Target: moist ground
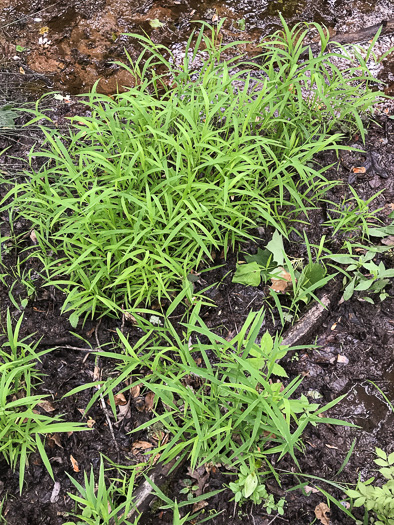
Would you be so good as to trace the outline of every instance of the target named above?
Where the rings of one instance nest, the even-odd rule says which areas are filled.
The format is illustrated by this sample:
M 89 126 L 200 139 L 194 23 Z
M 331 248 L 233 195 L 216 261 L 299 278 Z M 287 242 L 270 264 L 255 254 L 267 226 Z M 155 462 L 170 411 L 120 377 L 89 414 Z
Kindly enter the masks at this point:
M 394 415 L 387 403 L 370 381 L 375 382 L 392 403 L 394 399 L 393 351 L 394 347 L 394 301 L 391 297 L 373 306 L 356 295 L 351 300 L 332 307 L 327 318 L 308 343 L 317 343 L 318 349 L 299 352 L 284 360 L 283 364 L 291 379 L 298 375 L 304 376 L 299 393 L 319 393 L 323 404 L 343 394 L 348 397 L 330 411 L 330 415 L 358 425 L 360 429 L 322 425 L 308 428 L 304 437 L 305 451 L 298 455 L 303 473 L 343 482 L 356 482 L 359 475 L 366 480 L 371 474 L 375 446 L 391 452 Z M 10 470 L 3 459 L 0 463 L 2 497 L 7 496 L 5 508 L 7 523 L 33 525 L 47 523 L 59 525 L 65 521 L 65 513 L 72 511 L 72 503 L 66 492 L 73 490 L 66 471 L 82 482 L 84 472 L 99 465 L 100 454 L 121 465 L 130 465 L 142 460 L 131 453 L 133 442 L 147 438 L 146 433 L 127 434 L 148 419 L 149 415 L 139 411 L 136 402 L 132 399 L 130 415 L 115 430 L 117 451 L 100 404 L 95 404 L 88 415 L 96 422 L 92 431 L 61 436 L 60 440 L 47 438 L 47 451 L 61 489 L 57 502 L 50 503 L 53 484 L 37 453 L 32 456 L 26 475 L 26 485 L 22 495 L 18 495 L 18 473 Z M 116 330 L 120 329 L 134 341 L 142 335 L 141 330 L 120 320 L 105 318 L 100 321 L 89 321 L 72 331 L 67 317 L 60 313 L 63 297 L 60 291 L 41 287 L 39 278 L 36 282 L 37 292 L 25 308 L 21 337 L 34 333 L 33 342 L 41 338 L 39 349 L 59 347 L 43 357 L 40 367 L 45 375 L 36 392 L 50 395 L 57 413 L 65 415 L 66 420 L 83 421 L 82 413 L 94 391 L 86 391 L 65 399 L 63 395 L 75 387 L 92 381 L 95 364 L 94 356 L 82 350 L 88 348 L 73 332 L 95 346 L 96 333 L 101 346 L 116 339 Z M 252 253 L 267 243 L 271 232 L 261 232 L 261 241 L 245 246 L 236 254 L 229 254 L 226 261 L 218 254 L 219 268 L 204 273 L 204 287 L 217 283 L 207 294 L 216 303 L 214 308 L 205 307 L 202 314 L 207 325 L 221 334 L 237 333 L 251 308 L 256 311 L 262 307 L 267 291 L 264 287 L 254 288 L 231 283 L 237 259 L 242 259 L 242 251 Z M 353 183 L 364 200 L 384 189 L 374 206 L 382 208 L 378 215 L 385 222 L 393 202 L 394 128 L 391 120 L 382 120 L 369 128 L 365 150 L 380 154 L 379 165 L 387 171 L 388 179 L 371 172 Z M 202 518 L 212 509 L 224 512 L 211 523 L 270 523 L 264 510 L 249 504 L 239 509 L 229 502 L 231 493 L 227 491 L 209 499 Z M 315 506 L 324 499 L 320 493 L 306 497 L 298 490 L 287 495 L 286 513 L 281 522 L 307 524 L 313 520 Z M 348 190 L 349 170 L 343 161 L 333 167 L 326 176 L 342 179 L 345 184 L 332 192 L 331 199 L 337 203 Z M 26 242 L 17 251 L 13 248 L 2 260 L 9 271 L 30 243 L 28 224 L 14 223 L 15 233 L 27 232 Z M 321 238 L 324 210 L 316 210 L 305 230 L 312 243 Z M 7 307 L 16 321 L 21 314 L 9 299 L 11 280 L 8 287 L 1 285 L 1 320 L 4 327 Z M 188 473 L 185 465 L 169 482 L 165 492 L 171 497 L 178 497 Z M 210 473 L 204 491 L 209 492 L 229 481 L 228 475 L 220 466 Z M 142 523 L 171 523 L 171 514 L 158 510 L 144 513 Z M 294 477 L 285 475 L 281 488 L 272 483 L 268 487 L 278 497 L 297 482 Z M 286 247 L 293 257 L 305 257 L 305 245 L 294 235 L 293 242 Z M 275 315 L 266 315 L 264 328 L 273 332 L 281 327 Z M 331 517 L 333 524 L 352 523 L 333 506 Z M 352 456 L 339 477 L 335 477 L 354 439 L 356 443 Z M 104 378 L 113 373 L 113 364 L 102 359 L 100 365 Z M 12 289 L 13 297 L 21 299 L 27 294 L 20 283 Z M 20 155 L 29 140 L 10 143 Z M 393 254 L 389 252 L 384 257 L 385 267 L 393 267 Z M 78 461 L 80 473 L 73 472 L 70 455 Z M 327 164 L 336 159 L 327 154 L 318 161 Z M 283 460 L 277 467 L 294 470 L 291 464 Z M 34 262 L 30 260 L 21 267 L 27 271 Z M 342 495 L 331 488 L 330 492 L 340 500 Z M 7 234 L 9 223 L 3 224 L 3 235 Z M 392 297 L 394 290 L 392 285 L 387 290 Z M 77 351 L 66 346 L 82 348 Z
M 298 375 L 305 376 L 299 393 L 319 393 L 322 405 L 343 394 L 348 396 L 331 411 L 329 415 L 357 424 L 360 429 L 322 425 L 308 428 L 304 436 L 305 452 L 298 455 L 302 473 L 347 483 L 369 478 L 374 468 L 373 455 L 376 445 L 390 453 L 393 449 L 392 433 L 394 414 L 371 380 L 384 392 L 390 401 L 394 402 L 394 299 L 388 297 L 384 302 L 371 305 L 355 294 L 350 301 L 335 304 L 308 343 L 317 343 L 319 349 L 296 353 L 283 362 L 291 380 Z M 100 454 L 121 465 L 132 465 L 143 458 L 132 453 L 133 442 L 147 438 L 146 433 L 128 434 L 150 417 L 132 400 L 130 416 L 115 428 L 116 448 L 104 413 L 98 402 L 88 414 L 95 422 L 92 431 L 47 439 L 46 446 L 60 490 L 58 501 L 51 503 L 53 484 L 38 454 L 33 455 L 26 473 L 26 485 L 20 497 L 18 473 L 10 470 L 4 460 L 0 461 L 0 498 L 7 497 L 3 513 L 9 525 L 61 524 L 70 519 L 66 514 L 74 509 L 68 494 L 73 488 L 66 471 L 83 483 L 83 473 L 99 466 Z M 57 414 L 63 414 L 67 421 L 85 421 L 81 413 L 94 391 L 86 391 L 65 399 L 61 397 L 73 388 L 92 381 L 95 364 L 94 356 L 83 351 L 87 346 L 73 332 L 95 346 L 97 336 L 101 346 L 116 339 L 116 330 L 120 329 L 134 341 L 143 333 L 128 322 L 106 318 L 71 329 L 68 317 L 59 313 L 64 298 L 58 290 L 42 287 L 39 276 L 35 282 L 36 292 L 24 310 L 21 338 L 33 333 L 32 341 L 40 340 L 39 349 L 59 347 L 42 358 L 41 368 L 45 375 L 36 392 L 50 395 Z M 364 200 L 382 190 L 373 207 L 382 209 L 377 216 L 386 224 L 394 202 L 394 121 L 385 116 L 370 125 L 364 152 L 350 158 L 344 152 L 338 160 L 334 154 L 317 159 L 322 165 L 335 164 L 325 175 L 330 179 L 344 181 L 327 196 L 337 204 L 349 191 L 349 180 Z M 246 287 L 232 282 L 232 276 L 243 251 L 251 253 L 266 245 L 272 231 L 259 231 L 260 239 L 256 244 L 245 245 L 225 260 L 219 252 L 214 264 L 220 268 L 204 273 L 201 288 L 218 283 L 206 294 L 216 303 L 214 308 L 204 307 L 203 316 L 208 326 L 222 334 L 237 333 L 249 311 L 260 309 L 267 295 L 267 289 Z M 26 68 L 27 78 L 16 69 L 6 92 L 17 100 L 22 87 L 28 91 L 39 86 L 37 71 L 42 75 L 42 88 L 52 83 L 74 92 L 89 88 L 90 77 L 81 75 L 86 69 L 92 77 L 102 74 L 113 80 L 118 71 L 100 69 L 114 50 L 108 47 L 110 28 L 98 42 L 107 55 L 92 59 L 87 50 L 69 59 L 66 52 L 61 67 L 49 60 L 60 60 L 53 49 L 33 48 L 35 59 L 17 66 Z M 197 7 L 196 16 L 214 16 L 216 4 L 179 4 L 174 1 L 165 13 L 152 3 L 140 7 L 141 22 L 132 21 L 136 28 L 150 29 L 148 19 L 168 20 L 162 42 L 184 42 L 184 33 L 170 34 L 170 30 L 188 32 L 191 8 Z M 105 2 L 60 3 L 47 21 L 55 45 L 63 45 L 82 24 L 89 25 L 92 16 L 111 9 Z M 8 275 L 0 286 L 1 322 L 4 327 L 8 307 L 15 321 L 22 314 L 11 301 L 9 293 L 18 299 L 26 298 L 26 290 L 18 277 L 17 256 L 24 260 L 22 249 L 31 247 L 29 225 L 20 221 L 13 225 L 16 234 L 26 232 L 26 239 L 18 249 L 3 244 L 3 263 L 8 273 L 16 275 L 16 281 Z M 248 504 L 240 509 L 229 502 L 232 493 L 228 490 L 208 500 L 201 519 L 213 510 L 223 513 L 211 521 L 214 525 L 248 523 L 267 525 L 272 519 L 261 508 Z M 298 490 L 286 494 L 287 503 L 285 516 L 277 519 L 277 523 L 308 524 L 315 518 L 314 507 L 324 499 L 320 492 L 307 497 Z M 291 21 L 313 19 L 330 23 L 340 31 L 351 28 L 346 25 L 345 15 L 336 15 L 322 2 L 299 2 L 299 9 L 285 13 Z M 24 157 L 34 140 L 34 135 L 5 133 L 0 134 L 0 149 L 10 146 L 7 156 L 0 157 L 1 169 L 12 173 L 22 165 L 16 157 Z M 384 18 L 387 6 L 381 0 L 368 12 L 367 3 L 355 2 L 349 9 L 360 14 L 355 24 L 372 24 Z M 318 243 L 322 234 L 331 235 L 322 226 L 328 211 L 323 207 L 311 213 L 309 225 L 304 227 L 310 241 Z M 258 37 L 261 31 L 258 12 L 254 23 L 248 4 L 240 2 L 236 10 L 228 10 L 239 18 L 245 16 L 251 31 L 242 38 Z M 186 464 L 167 482 L 166 494 L 173 499 L 178 497 L 188 473 Z M 230 480 L 223 468 L 218 467 L 210 472 L 203 492 L 215 490 Z M 11 36 L 18 36 L 20 45 L 32 45 L 29 35 L 36 26 L 24 21 L 10 29 Z M 172 523 L 172 514 L 155 507 L 144 514 L 141 523 Z M 73 101 L 70 105 L 58 102 L 53 116 L 63 126 L 65 116 L 78 113 L 83 108 Z M 305 257 L 305 244 L 294 231 L 286 248 L 293 257 Z M 369 170 L 355 179 L 350 169 L 353 165 L 363 165 L 373 153 L 380 169 Z M 284 476 L 281 488 L 272 482 L 269 488 L 278 498 L 298 482 L 291 476 Z M 19 15 L 29 8 L 22 1 L 3 6 L 7 17 Z M 264 328 L 273 332 L 280 328 L 279 317 L 274 311 L 273 317 L 266 315 Z M 331 516 L 332 525 L 353 523 L 333 506 Z M 100 365 L 104 379 L 113 372 L 113 363 L 101 359 Z M 354 439 L 354 451 L 340 476 L 336 476 Z M 30 260 L 22 265 L 21 270 L 40 271 L 38 263 Z M 388 252 L 383 258 L 386 268 L 393 267 L 393 253 Z M 98 39 L 97 32 L 80 36 L 80 42 Z M 6 217 L 1 229 L 3 237 L 10 234 L 10 225 Z M 343 239 L 328 239 L 331 249 L 340 248 Z M 363 146 L 358 137 L 349 137 L 347 145 Z M 80 473 L 74 472 L 70 460 L 70 454 L 78 461 Z M 340 501 L 343 494 L 321 484 Z M 277 21 L 264 14 L 265 28 Z M 284 459 L 278 466 L 285 470 L 294 468 Z M 35 2 L 36 11 L 46 6 L 45 2 Z M 118 42 L 114 45 L 119 52 L 124 43 Z M 387 290 L 390 296 L 394 295 L 392 284 Z M 25 77 L 33 82 L 26 89 Z M 32 68 L 42 62 L 42 71 Z M 55 69 L 49 77 L 48 64 Z M 117 31 L 131 29 L 122 25 Z M 170 23 L 180 24 L 174 29 Z M 389 80 L 390 66 L 386 71 Z

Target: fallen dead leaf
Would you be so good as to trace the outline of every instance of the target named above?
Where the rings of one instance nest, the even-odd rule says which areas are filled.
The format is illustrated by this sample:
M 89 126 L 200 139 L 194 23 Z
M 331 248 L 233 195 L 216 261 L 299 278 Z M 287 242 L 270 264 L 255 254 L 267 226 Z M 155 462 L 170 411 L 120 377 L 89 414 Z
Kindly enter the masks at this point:
M 306 493 L 306 494 L 313 493 L 318 493 L 319 491 L 319 490 L 313 487 L 307 486 L 305 486 L 304 489 Z
M 219 18 L 217 13 L 215 13 L 212 17 L 212 22 L 217 22 Z
M 366 168 L 364 167 L 353 167 L 352 169 L 353 173 L 359 174 L 363 174 L 366 173 Z
M 100 368 L 96 365 L 94 368 L 93 377 L 93 381 L 99 381 L 100 379 L 101 372 Z
M 139 385 L 135 385 L 129 389 L 131 390 L 130 391 L 132 398 L 136 398 L 139 397 L 141 388 L 141 384 L 137 384 Z
M 339 450 L 339 448 L 335 446 L 327 444 L 325 444 L 326 447 L 330 449 L 334 449 Z
M 144 441 L 138 441 L 134 443 L 133 444 L 131 450 L 132 454 L 135 455 L 144 450 L 146 450 L 152 448 L 154 448 L 153 447 L 152 443 Z
M 388 246 L 393 246 L 394 244 L 394 235 L 391 235 L 381 240 L 381 243 Z
M 52 412 L 56 409 L 55 408 L 51 402 L 47 400 L 44 400 L 40 402 L 39 401 L 38 406 L 41 408 L 46 412 Z
M 20 74 L 25 75 L 25 71 L 22 66 L 21 68 L 20 66 L 19 70 Z
M 145 411 L 149 412 L 152 411 L 154 403 L 155 393 L 153 392 L 148 392 L 145 397 Z
M 194 513 L 199 511 L 208 505 L 208 502 L 204 500 L 201 500 L 193 505 L 193 510 L 192 512 Z
M 137 320 L 133 315 L 126 311 L 123 311 L 124 316 L 125 320 L 126 320 L 131 323 L 131 324 L 136 325 L 138 324 Z
M 34 245 L 35 243 L 35 246 L 38 242 L 35 230 L 33 229 L 30 234 L 30 238 L 32 241 Z
M 292 288 L 292 282 L 290 273 L 284 269 L 284 268 L 280 267 L 276 269 L 281 271 L 279 273 L 276 277 L 271 278 L 272 285 L 269 288 L 278 293 L 285 293 Z
M 93 427 L 96 422 L 95 420 L 89 418 L 87 422 L 88 429 L 89 428 L 93 428 Z
M 57 433 L 55 433 L 50 436 L 50 437 L 55 443 L 58 447 L 63 448 L 62 444 L 61 443 L 60 435 Z
M 120 423 L 129 413 L 130 411 L 130 404 L 128 403 L 125 405 L 120 405 L 118 408 L 117 418 L 117 422 L 116 425 Z
M 394 203 L 389 203 L 384 206 L 385 213 L 387 214 L 387 215 L 394 211 Z
M 202 495 L 206 484 L 210 476 L 210 472 L 205 469 L 205 466 L 201 466 L 193 470 L 189 467 L 188 468 L 188 474 L 191 478 L 196 480 L 198 484 L 198 488 L 195 493 L 196 497 Z
M 316 506 L 314 511 L 315 513 L 316 518 L 324 525 L 330 525 L 330 520 L 328 516 L 329 512 L 330 514 L 330 510 L 329 507 L 323 502 Z
M 337 359 L 337 361 L 338 363 L 347 364 L 349 363 L 349 359 L 345 356 L 338 354 Z
M 119 394 L 114 395 L 115 406 L 122 406 L 127 404 L 127 401 L 123 393 L 119 393 Z M 109 401 L 108 399 L 108 403 L 109 405 Z
M 70 461 L 71 461 L 74 472 L 78 472 L 80 471 L 79 468 L 77 460 L 71 455 L 70 456 Z

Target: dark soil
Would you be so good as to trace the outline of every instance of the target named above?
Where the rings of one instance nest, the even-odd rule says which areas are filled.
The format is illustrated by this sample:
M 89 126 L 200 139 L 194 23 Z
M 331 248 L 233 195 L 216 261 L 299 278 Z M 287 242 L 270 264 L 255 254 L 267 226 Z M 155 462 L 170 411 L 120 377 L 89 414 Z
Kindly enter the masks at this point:
M 393 451 L 393 412 L 372 381 L 394 402 L 394 287 L 392 283 L 386 290 L 391 295 L 384 302 L 371 305 L 356 294 L 350 301 L 335 303 L 308 343 L 317 343 L 319 349 L 296 352 L 282 363 L 292 380 L 297 375 L 305 376 L 299 392 L 310 396 L 316 393 L 322 396 L 317 402 L 324 404 L 343 394 L 348 396 L 330 411 L 329 415 L 355 424 L 361 428 L 323 425 L 308 428 L 304 435 L 305 452 L 298 455 L 302 473 L 344 483 L 370 478 L 374 469 L 374 451 L 377 446 L 389 452 Z M 117 40 L 109 47 L 110 32 L 118 33 L 134 26 L 152 31 L 146 20 L 158 18 L 167 22 L 163 43 L 184 41 L 184 31 L 189 30 L 191 9 L 196 9 L 195 19 L 211 16 L 224 7 L 213 3 L 171 2 L 159 7 L 153 2 L 135 2 L 127 14 L 126 2 L 114 2 L 123 8 L 115 20 L 109 17 L 113 7 L 110 2 L 57 2 L 56 10 L 42 16 L 43 22 L 33 23 L 31 19 L 49 2 L 15 2 L 0 1 L 4 14 L 10 22 L 25 12 L 31 17 L 9 27 L 7 34 L 19 39 L 16 43 L 33 47 L 24 64 L 29 80 L 45 89 L 49 83 L 63 84 L 69 92 L 79 92 L 88 88 L 105 60 L 125 44 Z M 7 308 L 15 321 L 23 314 L 11 301 L 10 294 L 18 303 L 27 296 L 21 272 L 30 272 L 36 291 L 24 309 L 21 338 L 33 333 L 32 342 L 40 340 L 39 349 L 57 348 L 43 357 L 39 367 L 46 374 L 36 393 L 49 394 L 57 413 L 70 421 L 87 421 L 81 413 L 94 393 L 91 389 L 64 399 L 63 395 L 78 386 L 92 381 L 95 371 L 95 356 L 86 352 L 88 345 L 116 349 L 116 330 L 120 329 L 135 342 L 143 332 L 126 321 L 105 318 L 100 321 L 89 321 L 72 331 L 68 318 L 60 313 L 64 296 L 55 289 L 42 287 L 39 264 L 31 258 L 17 267 L 18 257 L 22 262 L 33 246 L 28 225 L 20 221 L 14 224 L 4 215 L 1 238 L 26 233 L 24 241 L 15 248 L 9 240 L 2 243 L 3 282 L 0 286 L 0 321 L 4 330 Z M 88 414 L 95 422 L 91 431 L 47 438 L 46 446 L 60 490 L 57 501 L 50 501 L 54 484 L 37 453 L 31 456 L 23 494 L 19 495 L 19 472 L 12 472 L 4 460 L 0 459 L 0 499 L 6 498 L 3 513 L 8 525 L 60 525 L 70 519 L 66 514 L 74 509 L 68 493 L 74 490 L 66 472 L 83 484 L 83 473 L 98 468 L 101 453 L 114 463 L 128 466 L 143 460 L 143 456 L 132 452 L 133 442 L 148 438 L 146 433 L 128 434 L 151 416 L 140 409 L 144 402 L 143 397 L 131 400 L 129 415 L 115 429 L 115 446 L 103 408 L 97 402 Z M 332 180 L 342 179 L 344 184 L 331 191 L 329 198 L 338 203 L 344 195 L 350 196 L 349 182 L 364 200 L 381 191 L 371 207 L 380 209 L 378 216 L 386 225 L 394 208 L 394 121 L 385 116 L 370 125 L 365 147 L 357 136 L 349 138 L 348 144 L 362 147 L 368 153 L 335 155 L 327 154 L 316 160 L 323 166 L 335 164 L 325 175 Z M 238 332 L 250 310 L 256 311 L 267 304 L 267 289 L 242 286 L 231 282 L 237 259 L 242 259 L 242 252 L 252 253 L 267 243 L 272 232 L 259 230 L 260 242 L 243 246 L 237 254 L 217 254 L 217 269 L 203 273 L 200 289 L 213 285 L 207 293 L 216 307 L 205 307 L 202 314 L 208 326 L 224 335 Z M 295 525 L 310 524 L 315 518 L 314 507 L 326 499 L 319 492 L 307 497 L 299 490 L 286 493 L 298 480 L 286 474 L 280 487 L 271 481 L 269 488 L 276 497 L 287 494 L 286 514 L 275 521 Z M 200 515 L 201 520 L 212 510 L 222 513 L 210 522 L 216 525 L 250 523 L 256 525 L 268 525 L 272 519 L 261 508 L 247 505 L 239 509 L 230 501 L 232 494 L 228 490 L 210 499 Z M 33 141 L 39 140 L 38 131 L 26 134 L 3 130 L 0 136 L 0 150 L 10 145 L 10 150 L 0 158 L 0 170 L 16 174 Z M 299 224 L 299 231 L 306 230 L 310 242 L 318 243 L 323 233 L 328 235 L 327 246 L 338 250 L 345 239 L 330 238 L 331 231 L 322 227 L 328 210 L 324 207 L 311 213 L 309 224 Z M 252 31 L 242 38 L 261 35 L 261 19 L 274 24 L 273 11 L 278 2 L 270 2 L 272 17 L 267 19 L 257 10 L 253 18 L 248 2 L 239 2 L 233 10 L 229 1 L 225 13 L 248 20 Z M 309 2 L 301 2 L 286 14 L 291 21 L 314 18 L 336 24 L 334 14 L 322 0 L 308 11 Z M 31 33 L 48 24 L 55 49 L 46 49 L 41 74 L 38 66 L 43 56 L 32 44 Z M 172 499 L 179 498 L 188 472 L 186 464 L 168 479 L 166 492 Z M 72 98 L 70 104 L 54 103 L 53 117 L 59 126 L 65 125 L 65 117 L 79 113 L 83 108 Z M 231 478 L 218 466 L 211 471 L 203 492 L 218 489 Z M 4 94 L 4 101 L 27 99 L 17 72 Z M 142 517 L 141 523 L 172 523 L 172 514 L 154 507 Z M 305 257 L 306 248 L 302 238 L 293 231 L 287 250 L 294 257 Z M 362 2 L 354 3 L 362 20 L 374 20 L 387 7 L 383 1 L 376 4 L 376 12 L 364 12 Z M 274 332 L 280 328 L 279 317 L 273 309 L 273 316 L 266 314 L 264 328 Z M 353 523 L 333 505 L 330 522 L 334 525 Z M 349 168 L 355 165 L 364 165 L 372 155 L 376 162 L 356 179 Z M 106 92 L 113 92 L 117 82 L 123 82 L 109 66 L 103 77 L 112 83 Z M 113 363 L 101 357 L 99 365 L 103 379 L 114 373 Z M 387 269 L 394 266 L 394 255 L 393 250 L 382 256 Z M 354 440 L 354 451 L 340 476 L 336 476 Z M 340 501 L 344 494 L 322 483 L 320 484 Z M 97 17 L 101 12 L 113 22 L 102 28 Z M 294 471 L 294 466 L 284 458 L 276 467 Z M 78 461 L 80 473 L 73 472 L 70 455 Z M 53 65 L 53 76 L 48 80 L 48 63 Z M 341 31 L 346 24 L 341 19 L 337 24 Z M 3 197 L 7 189 L 5 184 L 0 190 Z M 31 84 L 23 88 L 31 93 Z M 172 320 L 178 322 L 181 311 Z M 102 55 L 93 57 L 98 48 Z

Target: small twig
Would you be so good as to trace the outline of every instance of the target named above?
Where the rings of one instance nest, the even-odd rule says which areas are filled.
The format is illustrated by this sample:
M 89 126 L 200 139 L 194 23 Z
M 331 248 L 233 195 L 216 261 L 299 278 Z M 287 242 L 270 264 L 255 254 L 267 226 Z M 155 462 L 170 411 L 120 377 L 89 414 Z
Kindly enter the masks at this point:
M 103 411 L 105 415 L 115 447 L 117 454 L 117 462 L 120 463 L 120 450 L 117 442 L 115 436 L 111 420 L 110 419 L 109 413 L 105 403 L 104 396 L 100 392 L 100 400 Z M 101 348 L 98 336 L 98 330 L 101 323 L 101 319 L 97 325 L 95 329 L 95 336 L 97 348 L 101 350 Z M 99 355 L 96 355 L 96 361 L 95 366 L 99 369 Z M 97 388 L 100 389 L 101 387 Z
M 72 346 L 68 345 L 62 345 L 54 347 L 55 350 L 62 349 L 68 349 L 78 351 L 85 353 L 93 353 L 99 351 L 99 349 L 97 348 L 92 348 L 88 349 L 77 347 Z

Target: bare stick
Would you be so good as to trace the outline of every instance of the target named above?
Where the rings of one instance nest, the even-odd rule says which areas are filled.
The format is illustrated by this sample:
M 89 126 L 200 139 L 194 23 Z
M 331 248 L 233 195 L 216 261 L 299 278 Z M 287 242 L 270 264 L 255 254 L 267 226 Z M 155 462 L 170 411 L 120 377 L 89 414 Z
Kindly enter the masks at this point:
M 120 450 L 117 442 L 115 436 L 111 420 L 110 419 L 109 413 L 105 403 L 104 396 L 100 392 L 100 399 L 101 405 L 107 421 L 111 434 L 117 453 L 117 458 L 118 464 L 120 461 Z M 101 348 L 98 336 L 98 329 L 101 323 L 101 319 L 95 329 L 95 334 L 97 349 L 101 350 Z M 96 367 L 99 368 L 99 354 L 96 357 Z

